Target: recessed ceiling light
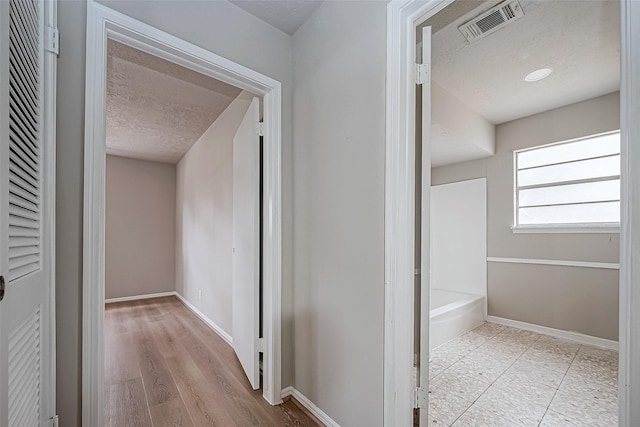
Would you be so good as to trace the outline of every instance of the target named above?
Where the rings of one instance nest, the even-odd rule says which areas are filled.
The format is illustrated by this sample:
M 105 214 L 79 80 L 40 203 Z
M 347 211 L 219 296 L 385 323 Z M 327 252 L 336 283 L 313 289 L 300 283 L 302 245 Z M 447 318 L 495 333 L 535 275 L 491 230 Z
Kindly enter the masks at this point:
M 549 67 L 544 67 L 546 68 L 541 68 L 533 71 L 524 76 L 524 81 L 529 82 L 535 82 L 543 79 L 547 77 L 552 74 L 553 70 L 553 69 Z

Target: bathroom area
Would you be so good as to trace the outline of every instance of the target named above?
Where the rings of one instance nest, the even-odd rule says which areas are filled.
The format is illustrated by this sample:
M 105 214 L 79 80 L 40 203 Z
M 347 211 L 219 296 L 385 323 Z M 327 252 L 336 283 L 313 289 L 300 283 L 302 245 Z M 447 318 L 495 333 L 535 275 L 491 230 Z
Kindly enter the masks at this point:
M 620 184 L 619 3 L 609 1 L 571 2 L 518 1 L 455 2 L 417 27 L 417 62 L 427 55 L 431 70 L 429 84 L 416 85 L 415 347 L 416 382 L 428 385 L 428 419 L 422 419 L 423 411 L 415 411 L 418 425 L 504 426 L 613 426 L 618 424 L 618 383 Z M 423 48 L 423 37 L 428 37 L 429 49 Z

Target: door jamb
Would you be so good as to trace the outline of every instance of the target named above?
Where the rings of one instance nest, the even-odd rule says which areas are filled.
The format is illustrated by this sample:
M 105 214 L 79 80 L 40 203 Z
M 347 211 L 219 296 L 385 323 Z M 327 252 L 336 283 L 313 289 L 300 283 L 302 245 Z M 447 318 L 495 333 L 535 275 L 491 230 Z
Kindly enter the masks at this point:
M 47 142 L 43 148 L 43 173 L 47 178 L 44 201 L 46 215 L 42 219 L 42 225 L 48 232 L 43 243 L 47 248 L 48 255 L 42 259 L 49 273 L 47 288 L 49 289 L 48 301 L 49 309 L 49 318 L 45 320 L 50 326 L 45 325 L 43 320 L 41 327 L 48 328 L 48 341 L 43 354 L 49 365 L 49 374 L 43 381 L 44 394 L 43 399 L 44 415 L 49 419 L 54 419 L 56 415 L 56 378 L 57 374 L 56 365 L 56 272 L 56 149 L 56 107 L 57 85 L 57 54 L 46 49 L 44 49 L 44 70 L 43 74 L 44 82 L 43 94 L 45 101 L 43 108 L 43 128 L 42 133 L 43 141 Z M 44 27 L 57 29 L 57 2 L 50 0 L 44 0 Z
M 640 293 L 636 289 L 640 280 L 640 208 L 640 186 L 632 184 L 640 181 L 640 123 L 637 119 L 640 115 L 640 58 L 637 54 L 640 43 L 640 3 L 634 0 L 621 0 L 621 87 L 620 91 L 621 161 L 621 182 L 620 273 L 619 302 L 619 426 L 631 426 L 640 424 L 640 408 L 637 404 L 640 400 L 640 367 L 638 363 L 640 359 L 640 314 L 637 309 L 640 305 Z
M 414 67 L 416 50 L 416 26 L 448 5 L 454 0 L 392 0 L 387 9 L 386 128 L 385 218 L 385 329 L 384 352 L 384 425 L 388 427 L 412 425 L 413 417 L 414 386 L 413 381 L 413 354 L 414 231 L 415 149 L 414 145 L 415 117 L 413 110 L 415 103 Z M 640 292 L 633 290 L 633 284 L 640 283 L 640 220 L 640 209 L 632 209 L 640 204 L 640 187 L 631 183 L 640 181 L 640 123 L 636 118 L 640 116 L 640 57 L 634 54 L 640 46 L 640 3 L 633 0 L 621 0 L 621 143 L 622 151 L 620 289 L 619 422 L 622 427 L 640 424 L 640 407 L 632 403 L 640 401 L 640 365 L 632 363 L 640 359 L 640 312 L 634 309 L 640 306 Z
M 415 226 L 414 222 L 415 206 L 415 100 L 416 26 L 454 1 L 452 0 L 392 0 L 387 7 L 386 123 L 385 213 L 385 316 L 384 349 L 384 426 L 388 427 L 413 425 L 414 384 L 413 380 L 414 340 L 414 318 Z
M 83 329 L 82 352 L 82 425 L 103 426 L 104 372 L 104 347 L 103 342 L 104 318 L 105 244 L 105 169 L 106 155 L 105 138 L 106 58 L 107 39 L 115 40 L 261 96 L 264 104 L 264 197 L 263 220 L 265 225 L 263 237 L 264 335 L 265 344 L 263 358 L 263 397 L 272 405 L 281 403 L 281 306 L 282 212 L 281 179 L 281 136 L 282 92 L 281 83 L 266 76 L 130 17 L 89 0 L 87 8 L 85 130 L 83 241 Z

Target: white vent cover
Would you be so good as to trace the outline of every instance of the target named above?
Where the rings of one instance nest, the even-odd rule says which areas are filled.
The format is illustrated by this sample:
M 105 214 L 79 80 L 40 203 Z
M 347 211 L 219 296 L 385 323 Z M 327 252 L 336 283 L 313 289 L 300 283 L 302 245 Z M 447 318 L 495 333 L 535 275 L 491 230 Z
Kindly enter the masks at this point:
M 509 23 L 518 19 L 524 16 L 523 10 L 517 0 L 508 0 L 501 3 L 489 10 L 458 27 L 459 31 L 465 36 L 470 43 L 472 43 L 492 33 L 505 26 Z

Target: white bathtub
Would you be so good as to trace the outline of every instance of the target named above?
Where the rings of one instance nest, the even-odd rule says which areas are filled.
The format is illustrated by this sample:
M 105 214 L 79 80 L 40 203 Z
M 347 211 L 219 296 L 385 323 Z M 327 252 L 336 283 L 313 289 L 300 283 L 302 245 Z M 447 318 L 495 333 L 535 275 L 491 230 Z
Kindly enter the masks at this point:
M 430 343 L 429 348 L 432 349 L 465 333 L 484 323 L 486 319 L 486 304 L 484 296 L 461 293 L 436 289 L 431 289 L 430 294 L 430 330 L 429 339 Z

